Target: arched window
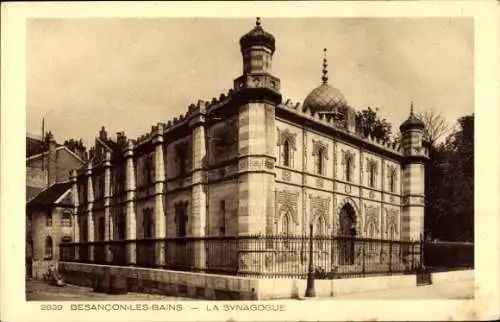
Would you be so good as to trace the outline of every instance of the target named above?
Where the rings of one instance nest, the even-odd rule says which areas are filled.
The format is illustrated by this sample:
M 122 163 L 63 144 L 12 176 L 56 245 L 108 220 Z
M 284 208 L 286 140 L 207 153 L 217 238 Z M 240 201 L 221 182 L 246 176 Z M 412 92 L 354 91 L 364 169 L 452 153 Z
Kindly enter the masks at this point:
M 368 224 L 368 238 L 373 239 L 375 239 L 376 238 L 375 223 L 371 221 Z M 371 241 L 368 241 L 369 246 L 368 249 L 370 253 L 373 253 L 375 251 L 376 247 L 375 242 Z
M 65 212 L 62 214 L 61 221 L 61 226 L 64 227 L 71 227 L 72 225 L 71 214 L 69 212 Z
M 345 175 L 346 181 L 350 182 L 352 179 L 352 159 L 349 157 L 347 157 L 345 163 Z
M 370 164 L 369 169 L 369 186 L 373 188 L 374 186 L 375 188 L 375 178 L 376 164 Z
M 47 227 L 51 227 L 52 225 L 53 220 L 52 216 L 52 212 L 50 211 L 49 210 L 46 214 L 45 219 L 45 223 Z
M 324 246 L 325 242 L 324 242 L 321 237 L 325 238 L 324 237 L 326 234 L 326 223 L 324 217 L 320 215 L 320 216 L 317 217 L 315 228 L 315 234 L 318 238 L 317 245 L 318 250 L 323 250 L 325 245 Z
M 317 157 L 317 173 L 321 175 L 325 174 L 324 173 L 324 156 L 325 158 L 324 152 L 324 148 L 323 150 L 322 148 L 318 150 Z
M 143 224 L 144 238 L 149 238 L 153 237 L 153 209 L 151 208 L 147 208 L 143 209 Z
M 220 229 L 219 227 L 219 230 L 220 236 L 225 236 L 226 234 L 226 204 L 225 200 L 220 200 L 219 207 Z
M 282 232 L 284 240 L 283 239 L 283 244 L 285 248 L 290 248 L 290 245 L 289 236 L 291 233 L 291 227 L 290 218 L 288 213 L 285 213 L 282 218 Z
M 390 174 L 389 181 L 389 186 L 390 192 L 395 192 L 396 188 L 396 172 L 394 171 Z
M 288 235 L 290 232 L 290 222 L 288 214 L 284 214 L 282 220 L 282 233 L 286 235 Z
M 290 161 L 290 145 L 288 141 L 289 140 L 285 140 L 283 146 L 283 165 L 287 167 L 290 167 L 291 162 Z
M 49 260 L 52 259 L 53 255 L 53 241 L 51 236 L 47 236 L 45 240 L 45 244 L 44 255 L 45 259 Z
M 396 229 L 394 225 L 395 224 L 391 224 L 388 229 L 388 238 L 391 240 L 395 240 L 396 238 Z

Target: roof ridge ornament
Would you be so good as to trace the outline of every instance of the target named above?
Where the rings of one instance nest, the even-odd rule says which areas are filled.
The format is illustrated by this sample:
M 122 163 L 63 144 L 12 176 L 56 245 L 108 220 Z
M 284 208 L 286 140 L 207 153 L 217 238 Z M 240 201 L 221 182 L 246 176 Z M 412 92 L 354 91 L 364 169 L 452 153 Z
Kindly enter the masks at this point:
M 260 17 L 256 17 L 256 27 L 260 27 L 261 23 L 261 18 Z
M 322 78 L 323 84 L 327 84 L 328 82 L 328 71 L 327 54 L 327 48 L 324 48 L 323 68 L 322 72 L 323 74 Z

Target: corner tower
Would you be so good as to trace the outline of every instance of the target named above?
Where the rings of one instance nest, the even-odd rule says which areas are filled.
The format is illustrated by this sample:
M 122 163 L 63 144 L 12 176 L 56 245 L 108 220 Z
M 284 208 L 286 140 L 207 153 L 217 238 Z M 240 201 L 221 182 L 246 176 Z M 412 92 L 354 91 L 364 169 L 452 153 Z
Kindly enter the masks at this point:
M 272 66 L 272 58 L 276 48 L 274 36 L 264 30 L 261 24 L 260 18 L 257 18 L 255 27 L 239 39 L 243 62 L 243 74 L 234 81 L 233 101 L 234 107 L 238 109 L 238 146 L 239 158 L 238 197 L 239 201 L 238 210 L 238 234 L 240 235 L 272 233 L 274 213 L 274 188 L 275 176 L 274 169 L 275 159 L 274 150 L 276 142 L 275 135 L 275 107 L 281 103 L 280 84 L 279 79 L 271 74 Z M 245 265 L 251 265 L 252 260 L 244 259 Z
M 420 239 L 424 229 L 425 181 L 425 163 L 429 158 L 427 148 L 422 146 L 423 137 L 424 123 L 417 118 L 413 112 L 413 103 L 411 103 L 410 117 L 400 126 L 402 137 L 403 154 L 404 156 L 402 176 L 402 191 L 403 201 L 401 223 L 401 234 L 402 239 L 407 239 L 416 240 Z

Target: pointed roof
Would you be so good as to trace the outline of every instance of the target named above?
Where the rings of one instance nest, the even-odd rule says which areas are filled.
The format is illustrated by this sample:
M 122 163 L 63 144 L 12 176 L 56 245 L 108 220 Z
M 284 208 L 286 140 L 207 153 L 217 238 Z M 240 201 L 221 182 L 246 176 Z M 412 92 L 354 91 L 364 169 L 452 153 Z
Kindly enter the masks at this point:
M 407 130 L 416 128 L 417 129 L 423 129 L 426 125 L 419 119 L 414 115 L 414 111 L 413 102 L 411 102 L 410 107 L 410 115 L 408 119 L 404 122 L 402 123 L 400 127 L 400 131 L 402 132 Z
M 262 28 L 261 24 L 260 17 L 256 17 L 256 24 L 254 28 L 246 34 L 240 38 L 240 43 L 241 51 L 247 49 L 253 45 L 262 45 L 267 47 L 271 49 L 273 54 L 275 50 L 275 37 L 271 34 L 267 32 Z

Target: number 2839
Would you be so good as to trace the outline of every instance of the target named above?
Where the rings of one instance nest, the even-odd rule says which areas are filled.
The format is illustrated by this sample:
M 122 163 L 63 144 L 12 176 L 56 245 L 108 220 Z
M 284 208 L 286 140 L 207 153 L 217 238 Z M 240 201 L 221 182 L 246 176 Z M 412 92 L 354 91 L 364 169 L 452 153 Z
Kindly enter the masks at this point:
M 40 308 L 42 309 L 40 310 L 50 310 L 52 311 L 61 310 L 63 309 L 63 305 L 59 304 L 42 304 Z

